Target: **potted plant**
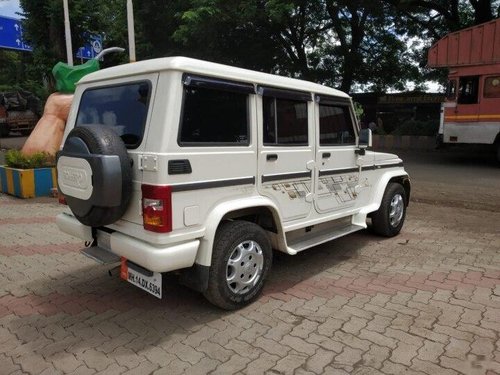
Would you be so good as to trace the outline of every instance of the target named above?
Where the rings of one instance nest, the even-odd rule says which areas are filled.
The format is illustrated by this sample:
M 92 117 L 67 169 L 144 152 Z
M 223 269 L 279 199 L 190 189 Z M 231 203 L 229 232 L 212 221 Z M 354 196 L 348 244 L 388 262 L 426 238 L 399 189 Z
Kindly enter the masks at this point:
M 34 153 L 28 156 L 17 150 L 9 150 L 5 155 L 5 161 L 6 165 L 0 166 L 0 191 L 9 194 L 22 198 L 29 198 L 41 196 L 50 196 L 57 185 L 54 156 L 44 152 L 40 152 Z

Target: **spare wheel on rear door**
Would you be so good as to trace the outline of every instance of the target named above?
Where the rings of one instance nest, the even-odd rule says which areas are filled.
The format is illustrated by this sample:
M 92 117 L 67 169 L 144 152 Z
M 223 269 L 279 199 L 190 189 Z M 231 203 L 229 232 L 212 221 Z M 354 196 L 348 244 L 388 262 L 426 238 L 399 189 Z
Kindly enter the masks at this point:
M 122 140 L 114 130 L 108 126 L 95 124 L 78 126 L 71 130 L 62 149 L 58 154 L 57 165 L 59 190 L 65 197 L 66 201 L 76 218 L 85 225 L 96 227 L 112 224 L 123 216 L 127 208 L 132 192 L 132 165 L 127 153 L 125 145 Z

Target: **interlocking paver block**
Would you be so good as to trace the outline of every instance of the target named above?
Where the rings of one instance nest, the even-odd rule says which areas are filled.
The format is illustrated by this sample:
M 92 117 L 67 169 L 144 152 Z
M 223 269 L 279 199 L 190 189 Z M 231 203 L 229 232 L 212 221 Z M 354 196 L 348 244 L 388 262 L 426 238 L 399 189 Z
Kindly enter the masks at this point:
M 247 364 L 252 360 L 246 356 L 242 356 L 238 354 L 234 354 L 230 360 L 220 365 L 215 369 L 215 373 L 226 374 L 234 374 L 246 368 Z
M 444 345 L 442 344 L 427 340 L 425 340 L 423 346 L 419 349 L 418 354 L 418 358 L 424 361 L 426 361 L 438 363 L 439 358 L 444 351 Z
M 307 361 L 308 357 L 303 355 L 295 354 L 290 354 L 285 357 L 279 360 L 276 365 L 271 370 L 271 374 L 293 374 L 295 370 L 303 365 Z
M 216 360 L 222 363 L 227 361 L 236 353 L 223 347 L 218 344 L 209 342 L 204 340 L 201 344 L 196 347 L 196 350 L 205 354 L 211 358 Z
M 259 358 L 248 363 L 247 367 L 243 371 L 243 373 L 248 375 L 261 374 L 267 373 L 268 370 L 275 366 L 277 362 L 281 357 L 267 353 L 262 353 Z
M 321 374 L 326 366 L 331 363 L 334 358 L 336 353 L 319 348 L 314 355 L 310 356 L 305 365 L 305 369 L 317 374 Z

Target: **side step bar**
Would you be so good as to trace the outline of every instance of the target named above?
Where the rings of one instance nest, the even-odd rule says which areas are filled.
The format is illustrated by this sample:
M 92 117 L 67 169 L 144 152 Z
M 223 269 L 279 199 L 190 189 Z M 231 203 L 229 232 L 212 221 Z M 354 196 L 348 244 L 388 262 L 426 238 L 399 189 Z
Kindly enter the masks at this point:
M 101 264 L 110 264 L 120 262 L 121 258 L 117 255 L 105 249 L 98 246 L 92 246 L 81 250 L 81 253 L 89 258 L 90 258 Z
M 321 244 L 329 241 L 346 235 L 366 228 L 364 226 L 354 225 L 352 224 L 347 226 L 334 229 L 331 228 L 323 231 L 324 232 L 315 233 L 314 236 L 308 236 L 305 238 L 301 238 L 294 241 L 288 244 L 288 249 L 290 254 L 293 254 Z

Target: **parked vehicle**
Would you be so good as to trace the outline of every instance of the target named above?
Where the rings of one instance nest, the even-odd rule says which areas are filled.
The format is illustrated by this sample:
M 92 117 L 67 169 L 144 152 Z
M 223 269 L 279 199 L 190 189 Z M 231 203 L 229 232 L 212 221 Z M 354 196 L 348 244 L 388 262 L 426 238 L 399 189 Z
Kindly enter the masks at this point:
M 11 131 L 19 132 L 24 135 L 29 135 L 36 125 L 39 119 L 39 112 L 40 100 L 30 93 L 25 91 L 18 91 L 16 92 L 6 92 L 0 93 L 0 137 L 7 137 Z
M 497 157 L 500 162 L 500 43 L 500 18 L 495 20 L 449 34 L 439 41 L 429 50 L 428 59 L 428 66 L 435 68 L 449 68 L 449 81 L 445 101 L 442 106 L 442 113 L 438 139 L 439 144 L 478 144 L 494 146 L 497 152 Z
M 225 309 L 234 309 L 254 301 L 271 271 L 273 249 L 292 255 L 317 245 L 365 228 L 370 217 L 374 231 L 385 236 L 396 236 L 403 226 L 410 193 L 410 182 L 401 160 L 395 155 L 368 151 L 372 132 L 359 130 L 350 97 L 340 91 L 308 82 L 182 57 L 172 57 L 113 67 L 86 76 L 78 84 L 57 163 L 59 191 L 64 195 L 68 210 L 56 218 L 60 229 L 91 244 L 84 253 L 103 263 L 121 261 L 121 277 L 158 297 L 162 297 L 162 272 L 177 271 L 183 283 L 201 292 L 214 304 Z

